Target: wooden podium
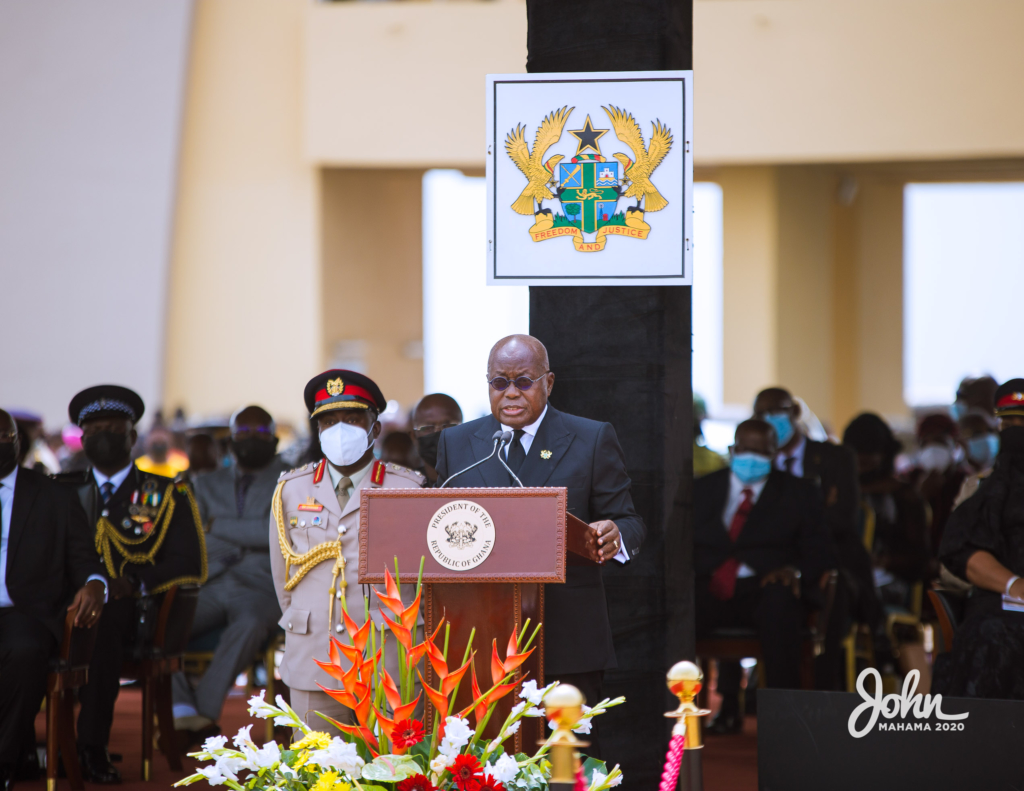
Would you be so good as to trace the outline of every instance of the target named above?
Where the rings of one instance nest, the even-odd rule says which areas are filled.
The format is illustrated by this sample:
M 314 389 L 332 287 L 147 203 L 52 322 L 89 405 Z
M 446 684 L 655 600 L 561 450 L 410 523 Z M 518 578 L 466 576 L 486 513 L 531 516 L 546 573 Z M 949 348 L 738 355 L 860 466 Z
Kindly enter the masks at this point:
M 415 580 L 424 557 L 422 611 L 428 636 L 444 616 L 451 625 L 448 658 L 449 668 L 458 667 L 473 627 L 476 668 L 482 690 L 491 687 L 490 660 L 494 640 L 503 658 L 513 627 L 520 633 L 528 618 L 532 628 L 544 620 L 544 584 L 565 583 L 565 565 L 596 563 L 585 545 L 589 525 L 566 513 L 566 488 L 533 488 L 362 489 L 361 498 L 359 584 L 383 584 L 385 568 L 394 570 L 396 558 L 403 583 Z M 540 686 L 544 686 L 544 629 L 533 643 L 536 650 L 517 673 L 520 680 L 524 671 Z M 542 718 L 525 719 L 515 738 L 515 752 L 530 752 L 542 735 Z M 492 739 L 518 699 L 518 689 L 499 702 L 485 733 Z M 454 710 L 464 709 L 473 703 L 468 673 L 458 691 Z M 428 685 L 437 686 L 428 661 L 425 675 Z M 433 715 L 428 703 L 426 726 L 432 727 Z

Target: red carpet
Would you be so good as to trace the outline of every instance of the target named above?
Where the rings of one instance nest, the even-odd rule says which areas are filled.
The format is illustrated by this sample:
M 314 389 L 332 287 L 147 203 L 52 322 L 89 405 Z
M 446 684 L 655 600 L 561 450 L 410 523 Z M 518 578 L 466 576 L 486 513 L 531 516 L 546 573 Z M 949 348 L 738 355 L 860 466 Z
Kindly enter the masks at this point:
M 119 767 L 124 781 L 119 787 L 125 791 L 151 791 L 170 788 L 174 782 L 194 771 L 195 761 L 184 758 L 186 772 L 170 772 L 163 755 L 155 750 L 152 782 L 141 782 L 141 692 L 136 689 L 124 689 L 119 697 L 111 739 L 110 750 L 124 755 Z M 706 791 L 757 791 L 756 719 L 747 718 L 744 734 L 736 736 L 708 738 L 704 749 L 703 764 Z M 243 689 L 236 688 L 226 703 L 221 723 L 223 733 L 231 737 L 242 727 L 253 721 L 252 734 L 255 742 L 262 743 L 265 730 L 265 721 L 251 719 L 247 713 L 246 696 Z M 36 721 L 38 742 L 45 743 L 45 716 L 41 714 Z M 45 791 L 45 780 L 35 783 L 17 785 L 19 789 Z M 621 788 L 625 791 L 654 791 L 646 789 L 632 789 L 627 777 Z M 70 791 L 66 780 L 60 779 L 57 791 Z M 94 791 L 105 787 L 87 783 L 85 788 Z M 210 788 L 204 782 L 193 787 L 199 791 Z

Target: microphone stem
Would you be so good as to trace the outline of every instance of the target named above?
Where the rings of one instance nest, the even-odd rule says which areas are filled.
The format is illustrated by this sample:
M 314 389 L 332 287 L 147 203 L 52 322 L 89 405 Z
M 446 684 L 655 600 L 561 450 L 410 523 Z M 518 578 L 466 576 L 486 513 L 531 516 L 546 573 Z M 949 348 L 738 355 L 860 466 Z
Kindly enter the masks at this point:
M 474 468 L 484 463 L 494 456 L 496 452 L 498 452 L 499 439 L 495 439 L 491 453 L 483 459 L 463 469 L 449 477 L 439 488 L 440 489 L 446 488 L 454 479 Z

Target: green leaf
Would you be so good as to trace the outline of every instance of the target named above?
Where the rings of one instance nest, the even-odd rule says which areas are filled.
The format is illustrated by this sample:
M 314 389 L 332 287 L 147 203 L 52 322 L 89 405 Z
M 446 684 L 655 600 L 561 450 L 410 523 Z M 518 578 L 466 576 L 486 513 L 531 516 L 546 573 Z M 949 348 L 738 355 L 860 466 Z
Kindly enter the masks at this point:
M 398 782 L 413 775 L 421 773 L 421 768 L 414 758 L 409 756 L 381 755 L 362 768 L 362 777 L 367 780 L 381 782 Z
M 384 787 L 379 785 L 371 784 L 361 784 L 363 791 L 389 791 Z
M 584 757 L 586 758 L 582 765 L 583 772 L 587 782 L 588 787 L 591 785 L 594 771 L 599 771 L 602 775 L 606 776 L 610 773 L 604 761 L 591 757 Z

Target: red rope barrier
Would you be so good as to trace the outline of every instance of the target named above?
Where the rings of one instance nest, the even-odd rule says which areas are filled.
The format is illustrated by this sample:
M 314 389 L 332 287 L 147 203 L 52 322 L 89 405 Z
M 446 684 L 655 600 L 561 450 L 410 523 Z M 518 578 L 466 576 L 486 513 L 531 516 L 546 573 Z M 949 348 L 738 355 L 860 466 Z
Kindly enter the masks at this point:
M 659 791 L 675 791 L 685 746 L 685 734 L 672 736 L 659 789 Z

